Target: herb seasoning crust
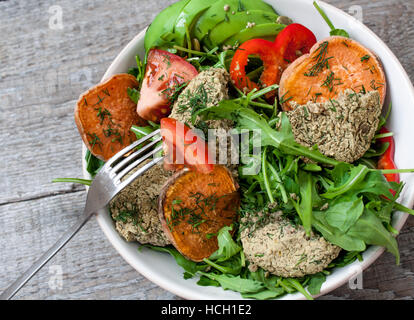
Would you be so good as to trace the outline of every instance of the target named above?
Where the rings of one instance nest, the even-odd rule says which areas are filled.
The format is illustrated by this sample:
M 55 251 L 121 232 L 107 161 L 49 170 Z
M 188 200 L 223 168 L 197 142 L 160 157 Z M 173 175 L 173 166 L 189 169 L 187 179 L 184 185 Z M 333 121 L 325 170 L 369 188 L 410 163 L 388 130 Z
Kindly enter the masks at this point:
M 349 89 L 340 94 L 337 100 L 333 100 L 323 103 L 319 103 L 309 102 L 305 105 L 298 105 L 293 102 L 293 111 L 287 112 L 296 141 L 301 144 L 310 148 L 317 145 L 322 153 L 328 157 L 332 157 L 339 161 L 352 163 L 361 158 L 369 149 L 378 126 L 382 108 L 378 91 L 371 91 L 367 93 L 357 93 Z
M 209 141 L 209 149 L 216 149 L 216 160 L 217 164 L 223 164 L 231 171 L 234 176 L 237 176 L 237 165 L 232 164 L 232 157 L 237 159 L 237 153 L 234 157 L 233 152 L 237 152 L 231 148 L 231 138 L 228 138 L 228 133 L 233 127 L 233 122 L 227 119 L 221 120 L 211 120 L 203 121 L 195 114 L 200 110 L 218 105 L 221 101 L 229 99 L 228 86 L 231 77 L 225 69 L 217 68 L 209 68 L 201 73 L 189 83 L 185 90 L 180 94 L 174 106 L 170 117 L 187 124 L 192 128 L 198 129 L 204 132 L 206 138 L 208 138 L 207 133 L 207 129 L 216 129 L 216 143 Z M 220 146 L 226 146 L 227 154 L 220 154 L 224 152 L 220 150 Z M 227 161 L 221 160 L 227 158 Z
M 296 226 L 287 219 L 283 218 L 281 212 L 275 212 L 273 213 L 263 213 L 249 214 L 241 220 L 242 228 L 241 237 L 244 253 L 249 264 L 250 271 L 255 272 L 259 267 L 275 275 L 285 277 L 301 277 L 308 275 L 315 274 L 323 270 L 339 255 L 341 248 L 330 243 L 318 235 L 311 233 L 310 237 L 307 237 L 303 226 Z
M 159 164 L 150 169 L 119 193 L 110 203 L 110 211 L 115 222 L 117 230 L 125 240 L 130 242 L 137 241 L 142 244 L 151 244 L 157 246 L 165 246 L 171 244 L 166 236 L 162 228 L 158 213 L 158 199 L 161 188 L 172 174 L 171 172 L 165 171 L 162 164 Z M 146 160 L 141 166 L 134 170 L 123 179 L 126 179 L 142 166 L 148 163 L 151 160 Z

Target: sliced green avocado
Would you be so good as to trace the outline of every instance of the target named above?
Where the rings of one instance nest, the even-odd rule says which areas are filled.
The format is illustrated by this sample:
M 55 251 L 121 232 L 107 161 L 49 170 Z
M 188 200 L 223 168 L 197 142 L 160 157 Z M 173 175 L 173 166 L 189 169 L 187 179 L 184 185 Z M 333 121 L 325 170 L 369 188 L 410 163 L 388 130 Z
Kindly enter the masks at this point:
M 278 17 L 276 14 L 263 11 L 259 10 L 251 10 L 243 12 L 239 12 L 234 15 L 229 16 L 229 18 L 225 21 L 220 23 L 212 29 L 208 36 L 202 42 L 211 48 L 220 45 L 227 39 L 246 29 L 253 29 L 254 24 L 256 25 L 264 24 L 275 23 Z M 247 25 L 253 23 L 251 27 Z
M 223 43 L 223 45 L 228 45 L 233 46 L 237 43 L 243 43 L 251 39 L 258 38 L 265 39 L 270 38 L 273 42 L 275 38 L 286 26 L 282 24 L 272 23 L 257 25 L 251 28 L 244 29 L 238 33 L 227 39 Z
M 240 12 L 252 10 L 262 10 L 271 13 L 276 13 L 272 6 L 260 0 L 218 0 L 206 11 L 200 17 L 196 24 L 194 28 L 194 35 L 197 39 L 201 40 L 218 24 L 226 20 L 226 16 L 229 17 L 232 15 L 232 12 Z M 227 11 L 223 8 L 227 5 L 229 6 L 229 10 Z
M 175 37 L 177 44 L 183 46 L 185 43 L 187 30 L 190 32 L 200 16 L 214 4 L 217 0 L 190 0 L 187 5 L 183 8 L 176 21 L 174 31 Z
M 184 8 L 191 0 L 181 0 L 165 9 L 156 17 L 148 29 L 145 36 L 145 48 L 147 52 L 154 47 L 161 47 L 165 46 L 168 42 L 173 40 L 174 36 L 173 33 L 175 24 L 178 17 Z

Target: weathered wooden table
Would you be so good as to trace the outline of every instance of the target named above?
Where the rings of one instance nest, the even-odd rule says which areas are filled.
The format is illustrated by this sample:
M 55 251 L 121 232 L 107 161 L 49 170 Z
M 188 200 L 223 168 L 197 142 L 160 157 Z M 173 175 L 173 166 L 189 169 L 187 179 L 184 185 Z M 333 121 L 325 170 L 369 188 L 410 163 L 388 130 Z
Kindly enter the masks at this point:
M 81 177 L 81 142 L 73 120 L 73 108 L 79 94 L 99 81 L 111 62 L 125 45 L 141 30 L 148 25 L 159 11 L 174 1 L 170 0 L 96 0 L 25 1 L 2 0 L 0 4 L 0 187 L 0 290 L 4 289 L 24 271 L 69 227 L 74 223 L 83 210 L 86 195 L 84 187 L 68 184 L 52 184 L 51 179 L 58 177 Z M 94 219 L 19 292 L 16 299 L 179 299 L 144 278 L 122 259 L 107 240 Z M 327 295 L 323 299 L 412 299 L 414 295 L 414 218 L 410 217 L 398 239 L 401 252 L 401 265 L 396 267 L 394 257 L 386 253 L 363 274 L 364 290 L 352 290 L 346 285 Z M 399 58 L 414 81 L 414 1 L 400 0 L 329 0 L 329 2 L 346 11 L 357 12 L 362 8 L 364 22 L 385 41 Z M 56 281 L 59 272 L 63 275 L 63 282 Z

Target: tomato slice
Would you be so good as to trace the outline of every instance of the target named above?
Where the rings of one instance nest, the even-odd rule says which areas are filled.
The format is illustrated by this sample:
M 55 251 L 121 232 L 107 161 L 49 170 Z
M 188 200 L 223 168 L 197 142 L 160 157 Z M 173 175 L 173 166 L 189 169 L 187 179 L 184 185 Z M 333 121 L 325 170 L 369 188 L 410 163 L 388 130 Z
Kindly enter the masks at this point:
M 160 119 L 168 116 L 171 112 L 172 97 L 182 88 L 184 84 L 190 81 L 198 75 L 197 69 L 192 65 L 180 57 L 167 51 L 156 49 L 152 49 L 148 55 L 146 72 L 143 81 L 137 108 L 137 111 L 140 117 L 152 122 L 159 123 Z
M 309 29 L 304 26 L 300 24 L 291 24 L 279 33 L 275 40 L 274 45 L 276 49 L 279 53 L 282 58 L 280 68 L 282 70 L 281 75 L 285 69 L 301 55 L 309 53 L 314 44 L 318 41 L 315 36 Z
M 236 87 L 244 91 L 252 91 L 254 88 L 259 89 L 259 85 L 249 79 L 246 75 L 245 69 L 247 65 L 249 55 L 257 55 L 263 60 L 264 70 L 261 76 L 260 81 L 263 87 L 269 86 L 275 84 L 279 84 L 283 71 L 295 60 L 300 56 L 309 52 L 312 47 L 317 41 L 315 35 L 308 29 L 302 25 L 298 24 L 291 24 L 281 31 L 274 42 L 261 39 L 256 39 L 250 40 L 242 44 L 236 52 L 231 63 L 230 72 L 232 80 Z M 268 95 L 265 97 L 269 98 L 272 97 Z
M 196 171 L 203 173 L 211 173 L 214 169 L 213 158 L 208 149 L 208 144 L 191 129 L 186 125 L 172 118 L 163 118 L 161 121 L 161 135 L 163 139 L 165 156 L 164 163 L 164 168 L 167 170 L 180 169 L 184 166 Z

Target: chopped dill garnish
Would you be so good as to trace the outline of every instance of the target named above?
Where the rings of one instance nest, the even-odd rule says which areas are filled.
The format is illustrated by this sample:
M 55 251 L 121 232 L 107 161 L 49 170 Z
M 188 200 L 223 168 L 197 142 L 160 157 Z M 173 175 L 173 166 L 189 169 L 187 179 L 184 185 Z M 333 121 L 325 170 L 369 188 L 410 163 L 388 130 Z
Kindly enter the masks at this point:
M 103 100 L 99 95 L 98 93 L 97 98 L 98 96 L 98 102 L 93 105 L 96 106 L 103 102 L 105 98 L 104 96 Z
M 322 93 L 315 93 L 313 99 L 311 100 L 315 103 L 316 103 L 318 98 L 320 97 L 318 96 L 322 96 Z
M 106 116 L 111 117 L 111 114 L 105 107 L 103 111 L 101 107 L 97 109 L 94 109 L 98 111 L 97 116 L 99 119 L 100 117 L 100 124 L 102 125 L 104 121 Z
M 332 105 L 332 107 L 330 108 L 333 112 L 337 112 L 337 110 L 334 103 L 335 102 L 339 104 L 336 100 L 330 99 L 330 101 Z
M 291 100 L 292 99 L 294 98 L 291 96 L 290 97 L 285 99 L 285 97 L 289 92 L 288 90 L 280 99 L 280 104 L 283 104 Z
M 366 55 L 362 57 L 361 58 L 361 62 L 368 61 L 370 59 L 370 55 Z
M 330 92 L 332 92 L 335 85 L 340 85 L 341 83 L 342 85 L 341 80 L 342 79 L 336 78 L 335 77 L 334 71 L 333 73 L 332 70 L 325 80 L 321 86 L 322 87 L 326 86 Z
M 327 57 L 327 49 L 329 44 L 326 40 L 325 42 L 321 43 L 317 50 L 316 49 L 316 54 L 313 58 L 313 61 L 315 61 L 315 63 L 304 75 L 309 77 L 313 77 L 316 76 L 322 71 L 326 68 L 329 69 L 329 60 L 333 58 L 334 57 Z
M 176 79 L 174 77 L 174 81 L 175 85 L 173 87 L 169 87 L 165 89 L 161 92 L 164 96 L 170 103 L 174 103 L 178 98 L 178 97 L 182 90 L 183 89 L 188 85 L 188 82 L 181 83 Z
M 93 150 L 96 144 L 97 145 L 98 145 L 102 151 L 102 143 L 100 139 L 96 134 L 96 133 L 91 134 L 89 133 L 86 134 L 92 139 L 89 143 L 92 147 L 90 148 Z
M 379 86 L 376 86 L 376 81 L 377 80 L 373 79 L 370 84 L 370 86 L 373 90 L 377 90 L 383 86 L 383 84 L 382 83 L 378 83 Z

